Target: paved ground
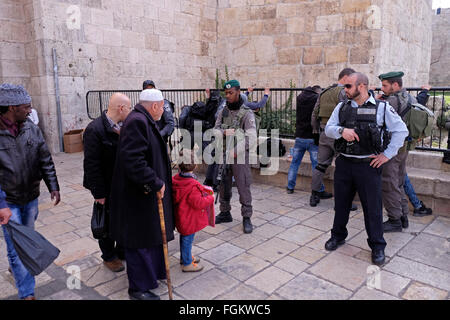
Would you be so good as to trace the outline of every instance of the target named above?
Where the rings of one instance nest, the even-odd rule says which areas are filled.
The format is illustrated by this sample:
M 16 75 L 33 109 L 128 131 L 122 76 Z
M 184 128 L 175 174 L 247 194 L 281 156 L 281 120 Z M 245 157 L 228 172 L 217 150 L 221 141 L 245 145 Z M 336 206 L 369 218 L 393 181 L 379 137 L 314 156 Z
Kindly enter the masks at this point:
M 337 299 L 449 299 L 450 283 L 450 219 L 437 216 L 420 218 L 410 217 L 410 228 L 405 232 L 385 235 L 387 261 L 380 271 L 371 271 L 370 255 L 361 209 L 353 213 L 348 225 L 349 237 L 346 244 L 331 254 L 323 249 L 324 243 L 329 237 L 333 219 L 333 199 L 322 201 L 315 209 L 309 206 L 309 193 L 297 192 L 288 196 L 283 188 L 257 184 L 252 186 L 254 213 L 252 221 L 256 227 L 253 234 L 243 235 L 237 189 L 233 190 L 232 213 L 235 220 L 231 223 L 218 225 L 214 228 L 208 227 L 196 235 L 193 250 L 194 254 L 200 257 L 206 269 L 199 273 L 182 273 L 179 265 L 178 236 L 169 245 L 172 279 L 175 299 Z M 91 235 L 90 218 L 92 203 L 91 195 L 82 186 L 82 153 L 74 154 L 59 154 L 54 156 L 62 194 L 62 203 L 54 207 L 43 183 L 41 189 L 40 212 L 36 225 L 36 229 L 62 250 L 60 256 L 47 270 L 37 277 L 36 295 L 38 299 L 128 299 L 126 271 L 114 274 L 103 266 L 98 245 Z M 12 276 L 8 271 L 5 243 L 0 237 L 0 299 L 18 299 Z M 74 266 L 80 269 L 81 286 L 77 290 L 75 278 L 68 273 Z M 162 282 L 155 292 L 168 299 L 166 283 Z

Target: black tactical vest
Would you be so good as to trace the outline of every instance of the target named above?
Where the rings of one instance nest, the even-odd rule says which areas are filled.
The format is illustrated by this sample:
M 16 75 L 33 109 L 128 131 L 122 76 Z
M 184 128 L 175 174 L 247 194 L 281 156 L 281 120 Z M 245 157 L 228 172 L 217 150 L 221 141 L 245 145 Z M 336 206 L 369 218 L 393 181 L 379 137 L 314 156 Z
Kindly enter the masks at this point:
M 365 104 L 356 108 L 352 108 L 350 99 L 342 105 L 339 111 L 339 125 L 345 128 L 354 129 L 360 139 L 359 143 L 357 140 L 349 142 L 342 138 L 335 140 L 335 150 L 340 153 L 344 153 L 350 155 L 369 155 L 382 153 L 386 148 L 389 142 L 389 136 L 384 123 L 382 127 L 378 126 L 377 121 L 377 114 L 380 104 L 387 105 L 383 102 L 376 99 L 376 105 L 370 104 Z

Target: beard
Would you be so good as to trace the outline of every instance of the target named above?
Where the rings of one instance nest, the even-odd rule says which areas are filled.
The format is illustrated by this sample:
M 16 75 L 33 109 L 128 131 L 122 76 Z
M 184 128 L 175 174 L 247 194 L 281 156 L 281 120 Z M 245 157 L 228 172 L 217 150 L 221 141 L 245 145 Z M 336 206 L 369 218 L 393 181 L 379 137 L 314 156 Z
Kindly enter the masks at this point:
M 353 100 L 358 97 L 360 96 L 360 91 L 356 88 L 354 93 L 352 94 L 347 94 L 347 96 L 349 99 L 353 99 Z

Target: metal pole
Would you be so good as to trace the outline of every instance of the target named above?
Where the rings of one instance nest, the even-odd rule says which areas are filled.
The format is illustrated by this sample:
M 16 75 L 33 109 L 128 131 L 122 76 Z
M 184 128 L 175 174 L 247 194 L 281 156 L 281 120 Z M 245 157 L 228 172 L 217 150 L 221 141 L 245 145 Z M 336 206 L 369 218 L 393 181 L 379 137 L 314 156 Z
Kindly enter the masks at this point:
M 56 49 L 54 48 L 52 49 L 53 61 L 54 80 L 55 90 L 56 103 L 57 113 L 58 130 L 59 136 L 59 142 L 60 152 L 64 152 L 63 139 L 62 124 L 62 120 L 60 102 L 59 82 L 58 79 L 58 69 L 57 60 Z

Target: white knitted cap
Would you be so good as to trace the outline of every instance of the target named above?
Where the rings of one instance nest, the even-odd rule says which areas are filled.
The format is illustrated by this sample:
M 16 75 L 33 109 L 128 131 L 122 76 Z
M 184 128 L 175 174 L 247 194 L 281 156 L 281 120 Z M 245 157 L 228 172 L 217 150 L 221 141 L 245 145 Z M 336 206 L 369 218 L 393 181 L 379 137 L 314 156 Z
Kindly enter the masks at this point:
M 139 97 L 140 101 L 154 101 L 152 102 L 160 101 L 164 100 L 164 98 L 161 91 L 157 89 L 146 89 L 141 92 Z

